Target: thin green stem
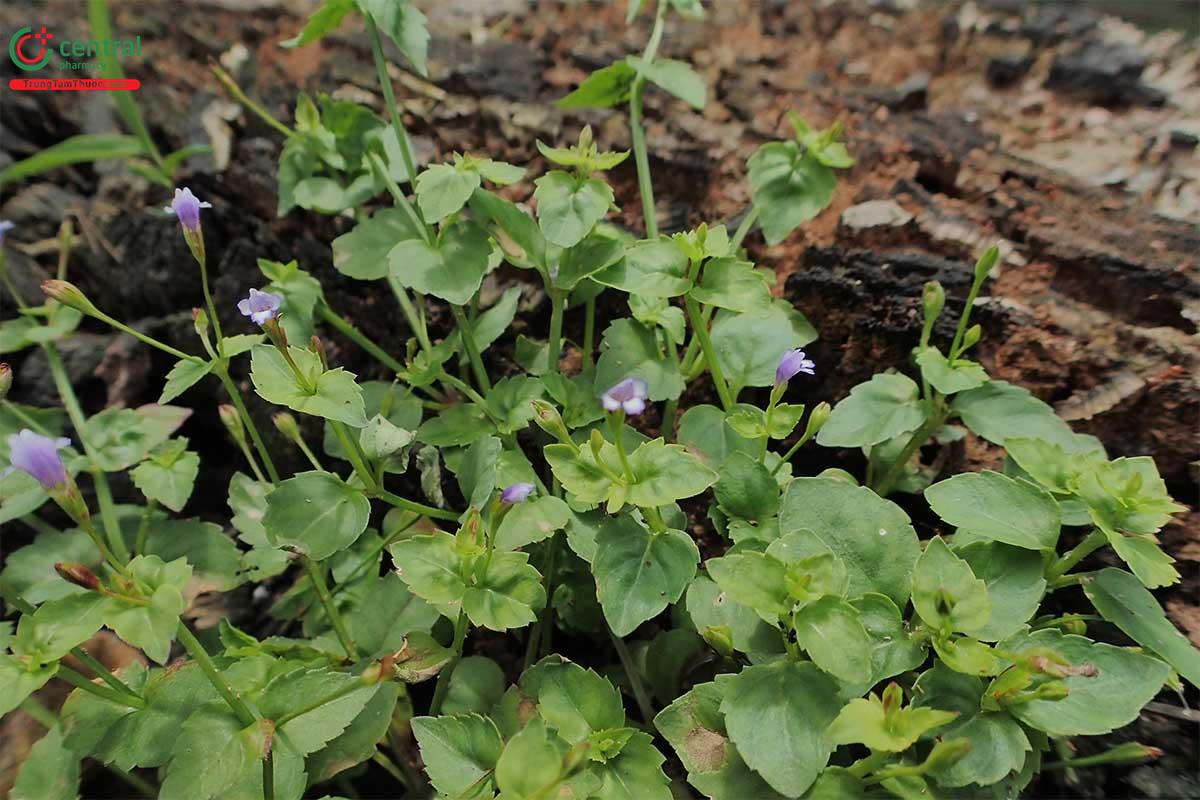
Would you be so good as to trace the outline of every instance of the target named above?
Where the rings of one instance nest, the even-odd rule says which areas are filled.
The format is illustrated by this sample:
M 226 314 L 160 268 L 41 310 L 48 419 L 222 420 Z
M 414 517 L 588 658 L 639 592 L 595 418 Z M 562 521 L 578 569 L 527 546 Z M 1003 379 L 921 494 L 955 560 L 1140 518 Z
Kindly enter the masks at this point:
M 785 463 L 789 463 L 791 459 L 799 450 L 811 437 L 808 435 L 802 435 L 786 452 L 778 463 L 772 468 L 771 473 L 772 477 L 775 476 Z
M 450 678 L 462 655 L 468 621 L 465 611 L 460 610 L 455 626 L 451 660 L 441 671 L 438 675 L 437 681 L 429 712 L 431 716 L 437 716 L 449 687 Z
M 323 569 L 307 555 L 301 555 L 301 562 L 313 585 L 314 589 L 349 660 L 357 659 L 357 649 L 341 615 L 336 606 L 330 594 Z
M 631 464 L 628 459 L 622 435 L 625 413 L 619 409 L 617 412 L 608 414 L 607 418 L 611 433 L 614 437 L 614 443 L 626 479 L 629 485 L 637 483 Z
M 90 315 L 116 329 L 127 334 L 144 343 L 178 359 L 203 363 L 204 359 L 198 356 L 186 353 L 143 333 L 128 325 L 93 307 Z
M 590 367 L 593 362 L 596 314 L 596 297 L 588 297 L 585 303 L 584 329 L 582 355 L 584 368 Z
M 32 529 L 39 534 L 53 534 L 58 532 L 58 529 L 43 520 L 32 513 L 20 517 L 20 521 Z
M 44 343 L 42 348 L 58 392 L 74 428 L 79 442 L 90 462 L 95 463 L 94 454 L 85 436 L 86 426 L 86 418 L 80 405 L 57 349 L 52 343 Z M 105 532 L 116 560 L 122 565 L 128 561 L 129 554 L 120 530 L 106 476 L 98 470 L 92 473 Z
M 255 722 L 256 717 L 227 682 L 201 643 L 181 620 L 176 631 L 179 641 L 200 667 L 210 682 L 233 711 L 243 726 L 249 726 Z
M 485 392 L 490 391 L 492 386 L 483 363 L 473 335 L 473 327 L 461 306 L 451 303 L 450 307 L 454 316 L 460 332 L 460 336 L 469 359 L 474 377 L 480 388 Z
M 210 289 L 207 268 L 207 257 L 202 253 L 196 254 L 196 260 L 200 268 L 202 283 L 202 290 L 211 324 L 217 341 L 218 352 L 223 355 L 224 351 L 223 342 L 223 336 L 215 305 Z
M 1107 537 L 1099 528 L 1093 530 L 1074 547 L 1053 563 L 1048 570 L 1046 577 L 1052 584 L 1065 576 L 1068 571 L 1074 567 L 1090 554 L 1107 543 Z
M 893 489 L 896 481 L 902 476 L 905 468 L 913 456 L 919 449 L 944 423 L 948 412 L 943 406 L 940 396 L 935 394 L 932 403 L 934 409 L 930 411 L 925 423 L 914 432 L 908 442 L 895 459 L 890 462 L 874 487 L 875 492 L 885 498 Z
M 716 354 L 715 348 L 711 340 L 707 327 L 707 322 L 702 316 L 700 307 L 697 301 L 689 295 L 685 297 L 685 308 L 695 336 L 703 353 L 716 390 L 723 408 L 727 412 L 731 410 L 734 404 L 734 399 L 731 395 Z
M 547 291 L 551 304 L 551 313 L 549 326 L 547 368 L 550 372 L 557 373 L 561 357 L 562 343 L 562 333 L 565 298 L 561 291 L 551 286 L 547 286 Z
M 263 796 L 264 800 L 274 800 L 275 795 L 274 788 L 274 761 L 273 757 L 274 753 L 273 749 L 269 749 L 264 759 L 262 769 L 262 774 Z
M 238 388 L 232 380 L 223 362 L 218 362 L 214 370 L 249 434 L 257 452 L 272 482 L 277 484 L 280 480 L 278 472 L 254 421 L 247 410 Z
M 92 656 L 81 646 L 76 646 L 71 649 L 70 653 L 106 683 L 114 690 L 141 701 L 141 696 L 117 677 L 104 665 Z
M 623 640 L 609 627 L 608 631 L 621 663 L 629 681 L 637 704 L 644 721 L 647 725 L 651 725 L 655 715 L 651 702 L 642 682 L 641 677 Z
M 339 315 L 324 303 L 319 303 L 317 309 L 319 314 L 336 329 L 394 372 L 401 372 L 404 368 L 402 364 L 383 350 L 379 345 L 372 341 L 344 318 Z
M 432 349 L 432 344 L 422 316 L 419 313 L 408 293 L 407 289 L 394 276 L 388 275 L 388 283 L 398 303 L 411 331 L 424 351 L 428 354 Z
M 262 106 L 244 93 L 230 74 L 217 64 L 210 64 L 210 71 L 225 88 L 234 99 L 257 116 L 268 125 L 289 138 L 296 136 L 297 132 L 272 115 Z
M 143 511 L 135 539 L 134 549 L 134 553 L 140 555 L 145 553 L 150 521 L 153 512 L 157 506 L 157 501 L 150 499 Z
M 40 724 L 48 730 L 52 729 L 57 726 L 58 720 L 51 711 L 43 706 L 32 695 L 21 702 L 20 707 L 23 711 L 32 717 Z
M 379 489 L 376 496 L 395 507 L 414 512 L 430 518 L 452 521 L 457 521 L 460 515 L 453 511 L 441 509 L 403 498 L 384 489 Z
M 385 770 L 390 775 L 407 789 L 411 788 L 409 782 L 404 774 L 386 754 L 376 750 L 372 757 L 372 761 Z
M 155 786 L 141 777 L 130 771 L 124 769 L 113 764 L 105 764 L 106 768 L 112 772 L 134 789 L 147 798 L 155 798 L 159 796 L 159 789 Z
M 373 58 L 383 94 L 385 103 L 405 168 L 408 182 L 412 184 L 416 176 L 416 165 L 407 131 L 400 116 L 385 58 L 378 28 L 370 13 L 364 13 L 367 30 L 371 45 Z
M 363 483 L 368 492 L 373 493 L 379 488 L 371 471 L 365 461 L 361 458 L 359 449 L 351 438 L 345 427 L 344 423 L 336 420 L 329 420 L 330 425 L 343 450 L 346 457 L 352 465 L 355 472 Z
M 144 708 L 146 704 L 144 700 L 135 696 L 113 690 L 107 686 L 94 683 L 65 665 L 60 664 L 56 676 L 68 684 L 114 703 L 134 708 Z
M 745 238 L 759 218 L 760 212 L 758 206 L 752 206 L 743 218 L 735 232 L 730 244 L 730 253 L 737 253 Z
M 631 87 L 629 103 L 631 136 L 647 238 L 656 238 L 658 234 L 652 178 L 651 179 L 642 115 L 642 97 L 646 79 L 646 73 L 654 61 L 662 38 L 667 7 L 665 0 L 660 0 L 657 11 L 653 28 L 637 72 Z

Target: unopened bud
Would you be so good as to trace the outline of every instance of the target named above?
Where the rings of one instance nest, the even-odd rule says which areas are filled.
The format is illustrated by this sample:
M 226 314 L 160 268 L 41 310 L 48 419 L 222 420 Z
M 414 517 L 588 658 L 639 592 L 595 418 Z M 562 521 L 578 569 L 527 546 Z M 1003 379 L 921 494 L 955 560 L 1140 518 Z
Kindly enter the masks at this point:
M 97 311 L 95 307 L 79 288 L 70 282 L 59 280 L 46 280 L 40 285 L 44 294 L 62 304 L 88 314 L 93 314 Z
M 329 370 L 328 361 L 326 349 L 321 339 L 317 336 L 313 335 L 310 340 L 310 344 L 309 349 L 318 356 L 324 370 Z
M 204 309 L 198 308 L 193 308 L 192 311 L 193 326 L 197 334 L 203 338 L 205 337 L 209 326 L 209 321 L 207 313 Z
M 974 277 L 976 284 L 981 284 L 986 278 L 998 260 L 999 254 L 999 246 L 993 245 L 981 255 L 976 264 L 974 270 Z
M 564 442 L 571 442 L 569 432 L 557 408 L 544 400 L 537 399 L 530 402 L 534 411 L 534 421 L 545 432 Z
M 591 147 L 594 141 L 594 135 L 590 125 L 585 125 L 580 132 L 578 143 L 579 149 L 585 150 Z
M 366 667 L 361 675 L 362 682 L 367 685 L 373 685 L 381 683 L 391 679 L 395 673 L 395 654 L 387 654 Z
M 729 658 L 733 656 L 734 652 L 732 637 L 732 632 L 729 626 L 722 625 L 718 626 L 709 626 L 702 629 L 700 633 L 705 642 L 723 657 Z
M 486 547 L 485 534 L 482 518 L 478 509 L 472 508 L 466 519 L 461 526 L 455 537 L 458 550 L 467 555 L 477 555 L 483 553 Z
M 924 314 L 928 325 L 933 323 L 941 314 L 945 304 L 945 291 L 938 281 L 929 281 L 924 285 L 922 298 Z
M 972 347 L 980 341 L 982 334 L 982 330 L 981 325 L 977 324 L 970 327 L 964 334 L 962 352 Z
M 1031 692 L 1026 694 L 1023 699 L 1034 700 L 1056 701 L 1064 699 L 1069 696 L 1070 692 L 1069 688 L 1066 683 L 1060 680 L 1054 680 L 1043 684 Z
M 245 434 L 242 421 L 236 409 L 231 404 L 221 404 L 218 408 L 218 414 L 221 421 L 231 436 L 236 441 L 241 443 L 244 439 Z
M 822 402 L 815 406 L 810 412 L 803 437 L 806 440 L 817 434 L 828 420 L 831 414 L 832 408 L 828 402 Z
M 901 708 L 903 701 L 903 689 L 896 683 L 892 681 L 885 689 L 882 694 L 882 703 L 885 716 L 888 716 Z
M 1164 751 L 1159 748 L 1134 742 L 1128 742 L 1116 746 L 1098 755 L 1089 757 L 1089 763 L 1094 764 L 1104 763 L 1115 764 L 1128 764 L 1161 757 Z
M 99 578 L 86 566 L 80 563 L 72 562 L 58 562 L 53 565 L 57 573 L 65 580 L 77 586 L 96 592 L 101 586 Z
M 13 381 L 13 373 L 10 365 L 6 363 L 0 363 L 0 400 L 4 399 L 8 394 L 11 388 Z
M 273 415 L 272 420 L 277 430 L 284 436 L 290 440 L 294 441 L 300 438 L 300 432 L 297 420 L 290 412 L 282 411 Z

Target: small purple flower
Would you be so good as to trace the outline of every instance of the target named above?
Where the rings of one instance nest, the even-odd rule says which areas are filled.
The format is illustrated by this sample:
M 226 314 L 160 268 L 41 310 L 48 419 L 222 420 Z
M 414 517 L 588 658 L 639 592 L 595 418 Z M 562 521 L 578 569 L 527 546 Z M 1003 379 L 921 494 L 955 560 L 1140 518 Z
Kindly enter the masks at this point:
M 16 227 L 15 223 L 9 220 L 0 220 L 0 243 L 2 243 L 6 233 Z
M 626 378 L 601 395 L 601 401 L 605 410 L 612 412 L 623 410 L 627 415 L 636 416 L 645 410 L 648 391 L 647 383 L 639 378 Z
M 239 311 L 260 326 L 278 317 L 283 298 L 275 294 L 251 289 L 248 298 L 241 300 L 238 304 Z
M 210 203 L 201 201 L 193 194 L 189 188 L 175 188 L 175 194 L 171 205 L 163 209 L 175 215 L 185 230 L 194 234 L 200 231 L 200 209 L 212 207 Z
M 24 471 L 35 479 L 47 490 L 63 485 L 68 481 L 67 472 L 58 451 L 70 445 L 70 440 L 66 438 L 54 439 L 40 435 L 28 429 L 23 429 L 19 433 L 8 436 L 8 445 L 10 450 L 11 466 L 3 473 L 6 475 L 15 469 Z
M 809 375 L 815 375 L 815 363 L 807 357 L 802 349 L 797 348 L 786 351 L 781 358 L 775 373 L 775 385 L 779 386 L 786 383 L 797 374 L 802 372 Z
M 509 486 L 502 490 L 500 497 L 501 502 L 508 505 L 524 502 L 533 492 L 535 487 L 532 483 L 527 483 L 519 482 Z

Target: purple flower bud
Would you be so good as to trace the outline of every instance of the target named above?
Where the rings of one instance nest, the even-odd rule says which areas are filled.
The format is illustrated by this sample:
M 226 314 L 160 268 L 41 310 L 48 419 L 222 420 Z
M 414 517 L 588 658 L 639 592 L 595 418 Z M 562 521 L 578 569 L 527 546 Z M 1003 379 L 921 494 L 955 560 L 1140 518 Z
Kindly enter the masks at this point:
M 0 220 L 0 243 L 2 243 L 6 233 L 16 227 L 14 222 L 7 220 Z
M 239 311 L 260 326 L 278 317 L 283 298 L 275 294 L 251 289 L 247 298 L 242 300 L 238 303 Z
M 175 188 L 175 194 L 171 205 L 163 209 L 175 215 L 185 230 L 191 233 L 198 233 L 200 229 L 200 209 L 212 207 L 210 203 L 201 201 L 193 194 L 189 188 Z
M 15 469 L 24 471 L 35 479 L 47 490 L 63 485 L 69 480 L 66 470 L 58 451 L 70 445 L 70 440 L 66 438 L 54 439 L 40 435 L 28 429 L 23 429 L 19 433 L 8 436 L 8 445 L 10 450 L 11 466 L 5 471 L 5 475 Z
M 815 363 L 806 357 L 804 350 L 796 348 L 786 351 L 781 358 L 775 373 L 775 385 L 779 386 L 785 384 L 797 374 L 802 372 L 809 375 L 815 375 Z
M 520 482 L 511 485 L 502 490 L 500 497 L 501 502 L 506 504 L 511 505 L 525 501 L 535 489 L 534 485 L 530 483 L 524 483 Z
M 636 416 L 645 410 L 648 391 L 647 383 L 639 378 L 626 378 L 601 395 L 601 401 L 605 410 L 612 412 L 623 410 L 627 415 Z

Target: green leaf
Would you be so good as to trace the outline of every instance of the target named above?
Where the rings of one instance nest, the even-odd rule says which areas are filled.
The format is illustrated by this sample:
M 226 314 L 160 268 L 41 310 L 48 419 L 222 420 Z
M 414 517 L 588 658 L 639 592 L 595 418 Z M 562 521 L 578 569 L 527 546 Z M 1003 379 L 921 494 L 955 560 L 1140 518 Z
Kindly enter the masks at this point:
M 682 16 L 689 19 L 698 20 L 705 18 L 705 10 L 700 0 L 669 0 L 672 8 Z
M 686 386 L 676 364 L 660 352 L 654 331 L 630 319 L 617 319 L 605 330 L 601 344 L 601 353 L 596 366 L 595 385 L 600 394 L 626 378 L 637 377 L 647 382 L 649 400 L 658 401 L 678 398 Z
M 677 436 L 678 443 L 687 447 L 711 468 L 720 470 L 726 459 L 736 453 L 743 453 L 753 457 L 758 453 L 757 443 L 739 434 L 728 421 L 724 411 L 712 405 L 698 405 L 688 409 L 680 420 Z
M 957 554 L 969 565 L 976 576 L 985 583 L 992 613 L 987 624 L 974 633 L 976 637 L 986 641 L 998 641 L 1020 631 L 1037 610 L 1045 593 L 1046 583 L 1043 577 L 1043 560 L 1039 553 L 996 542 L 978 542 L 955 548 Z
M 780 530 L 785 533 L 806 529 L 811 531 L 845 563 L 849 573 L 849 598 L 869 592 L 877 592 L 886 595 L 902 608 L 908 602 L 913 565 L 920 553 L 920 545 L 908 517 L 900 507 L 863 487 L 853 486 L 841 480 L 820 477 L 794 479 L 785 491 L 780 512 Z
M 669 788 L 669 780 L 663 772 L 661 766 L 665 759 L 653 745 L 651 736 L 643 732 L 624 729 L 630 736 L 616 756 L 591 768 L 601 778 L 601 785 L 595 796 L 604 800 L 671 800 L 673 795 Z
M 196 800 L 239 799 L 262 796 L 262 764 L 269 749 L 273 755 L 274 789 L 277 797 L 298 797 L 303 791 L 305 782 L 302 758 L 289 747 L 286 739 L 273 737 L 270 720 L 258 720 L 244 728 L 222 702 L 215 702 L 201 706 L 182 725 L 160 789 L 163 797 L 188 797 Z
M 503 670 L 492 659 L 481 656 L 470 656 L 459 661 L 450 677 L 449 685 L 442 708 L 443 712 L 450 715 L 470 713 L 486 714 L 499 701 L 505 690 L 507 684 Z
M 717 481 L 718 474 L 704 465 L 700 460 L 678 445 L 668 445 L 661 437 L 642 444 L 628 456 L 634 480 L 627 488 L 626 500 L 630 504 L 643 507 L 659 507 L 699 494 Z
M 765 619 L 773 621 L 789 613 L 795 603 L 788 592 L 786 565 L 772 555 L 752 551 L 742 551 L 706 560 L 706 570 L 724 594 L 734 601 L 756 610 Z
M 746 762 L 775 790 L 790 797 L 797 797 L 805 792 L 825 767 L 833 748 L 824 731 L 840 712 L 836 684 L 813 665 L 786 661 L 768 664 L 746 667 L 739 674 L 719 677 L 718 682 L 725 694 L 720 706 L 731 739 Z
M 172 406 L 146 405 L 133 410 L 109 408 L 89 418 L 85 424 L 83 436 L 90 446 L 94 463 L 105 472 L 115 472 L 123 470 L 145 458 L 153 448 L 165 441 L 176 428 L 191 414 L 190 410 Z
M 486 190 L 479 189 L 474 192 L 470 201 L 472 211 L 478 219 L 491 221 L 498 241 L 506 255 L 519 261 L 540 264 L 545 259 L 546 243 L 534 219 L 520 207 Z
M 539 224 L 542 233 L 548 241 L 561 247 L 570 247 L 580 242 L 605 215 L 613 204 L 614 197 L 611 187 L 602 180 L 594 178 L 578 178 L 562 171 L 554 170 L 535 180 L 535 194 Z
M 657 58 L 644 70 L 646 78 L 669 93 L 683 100 L 697 110 L 703 109 L 706 103 L 707 87 L 703 77 L 699 74 L 687 63 L 671 59 Z M 626 60 L 635 71 L 642 66 L 642 58 L 635 56 L 627 56 Z
M 237 334 L 239 335 L 226 336 L 221 339 L 221 351 L 226 358 L 232 358 L 236 356 L 249 351 L 255 345 L 259 343 L 263 340 L 263 334 Z
M 370 759 L 376 751 L 377 745 L 387 735 L 401 687 L 393 682 L 380 685 L 363 710 L 345 730 L 318 751 L 311 754 L 305 759 L 305 767 L 310 785 L 325 781 L 347 769 Z
M 0 581 L 7 589 L 27 603 L 36 605 L 47 601 L 80 593 L 85 590 L 63 580 L 54 569 L 54 564 L 60 562 L 80 563 L 96 571 L 103 559 L 89 538 L 81 530 L 55 531 L 41 532 L 33 542 L 11 552 L 7 556 L 4 568 L 0 575 Z
M 1110 567 L 1089 575 L 1084 579 L 1083 588 L 1090 601 L 1103 618 L 1114 624 L 1135 641 L 1163 659 L 1194 686 L 1200 686 L 1200 652 L 1167 618 L 1157 600 L 1146 590 L 1138 579 L 1126 572 Z
M 770 309 L 760 312 L 737 314 L 723 311 L 718 314 L 711 332 L 712 342 L 718 359 L 733 390 L 739 390 L 746 386 L 769 386 L 773 384 L 776 367 L 785 351 L 802 346 L 816 338 L 800 330 L 793 315 L 779 305 L 772 305 Z
M 472 335 L 477 350 L 481 353 L 485 351 L 511 327 L 517 311 L 522 292 L 521 285 L 508 287 L 494 304 L 475 319 L 472 325 Z
M 525 429 L 534 417 L 534 411 L 530 402 L 541 397 L 545 388 L 539 379 L 528 376 L 511 376 L 497 382 L 484 398 L 494 418 L 498 420 L 497 427 L 501 434 L 510 434 Z
M 263 527 L 277 546 L 293 548 L 318 562 L 351 545 L 365 530 L 370 518 L 370 503 L 360 490 L 350 487 L 332 474 L 321 471 L 308 471 L 283 481 L 267 496 Z
M 429 631 L 440 616 L 439 612 L 423 600 L 413 595 L 394 571 L 375 581 L 350 608 L 342 611 L 352 639 L 361 652 L 372 658 L 395 653 L 404 647 L 409 633 Z
M 359 429 L 366 424 L 361 387 L 355 382 L 355 375 L 339 368 L 323 372 L 318 355 L 308 350 L 290 345 L 288 352 L 314 389 L 300 385 L 281 353 L 272 345 L 258 345 L 251 350 L 251 378 L 257 394 L 266 401 L 287 407 L 295 411 L 341 422 Z
M 400 431 L 413 431 L 420 425 L 423 414 L 422 406 L 410 389 L 397 382 L 379 381 L 367 381 L 359 384 L 362 391 L 365 418 L 370 419 L 381 416 Z M 332 425 L 327 422 L 324 426 L 322 445 L 325 452 L 332 457 L 348 460 L 348 456 L 338 439 Z M 402 458 L 385 462 L 385 471 L 401 473 L 408 469 Z
M 1184 506 L 1172 500 L 1152 458 L 1148 457 L 1117 458 L 1111 462 L 1095 465 L 1080 477 L 1076 491 L 1079 498 L 1085 504 L 1094 523 L 1107 531 L 1147 536 L 1155 533 L 1170 520 L 1172 514 L 1186 510 Z
M 1022 722 L 1055 737 L 1105 734 L 1135 720 L 1143 707 L 1159 692 L 1170 673 L 1169 667 L 1157 659 L 1131 650 L 1094 642 L 1080 636 L 1062 634 L 1054 630 L 1043 630 L 1009 639 L 1002 643 L 1003 648 L 1017 654 L 1046 647 L 1073 666 L 1092 665 L 1094 674 L 1070 674 L 1063 679 L 1069 692 L 1067 697 L 1059 700 L 1036 699 L 1010 706 L 1009 712 Z
M 134 484 L 148 499 L 156 501 L 176 512 L 181 511 L 191 494 L 199 471 L 200 459 L 198 454 L 184 449 L 187 445 L 187 439 L 176 439 L 158 446 L 149 457 L 129 473 Z
M 90 639 L 103 625 L 105 616 L 112 606 L 107 597 L 93 592 L 86 592 L 43 603 L 33 614 L 26 614 L 21 617 L 12 646 L 14 653 L 31 659 L 35 663 L 49 663 L 63 657 L 74 647 Z
M 972 785 L 988 786 L 996 783 L 1015 770 L 1021 769 L 1032 746 L 1020 724 L 1006 714 L 981 713 L 960 724 L 949 727 L 942 732 L 944 738 L 963 738 L 970 742 L 971 748 L 964 757 L 947 766 L 932 771 L 931 775 L 939 786 L 954 788 Z
M 283 48 L 296 48 L 317 40 L 337 30 L 340 26 L 345 16 L 356 7 L 354 0 L 324 0 L 320 7 L 310 15 L 304 27 L 299 34 L 293 38 L 280 43 Z
M 978 363 L 965 359 L 956 359 L 952 364 L 937 348 L 927 347 L 920 351 L 915 360 L 921 371 L 923 378 L 939 392 L 945 395 L 949 395 L 979 387 L 988 381 L 987 373 Z
M 521 552 L 496 552 L 493 556 L 485 574 L 478 578 L 478 583 L 466 587 L 462 597 L 462 606 L 472 623 L 497 631 L 522 627 L 536 620 L 536 612 L 545 605 L 546 598 L 540 573 L 528 563 L 528 554 Z
M 22 180 L 66 165 L 114 159 L 128 158 L 146 155 L 145 149 L 140 140 L 133 136 L 113 134 L 79 134 L 40 150 L 33 156 L 11 164 L 0 171 L 0 184 Z
M 555 102 L 555 106 L 560 109 L 593 108 L 608 108 L 624 102 L 629 99 L 630 91 L 637 69 L 626 60 L 622 60 L 592 72 L 576 89 Z
M 992 380 L 978 388 L 959 393 L 953 400 L 952 410 L 959 415 L 970 430 L 985 439 L 1003 446 L 1009 436 L 1040 439 L 1062 446 L 1070 452 L 1079 449 L 1075 435 L 1065 421 L 1058 416 L 1050 406 L 1035 398 L 1027 390 L 1002 381 Z
M 559 779 L 563 768 L 562 761 L 565 751 L 559 740 L 547 731 L 541 720 L 535 717 L 508 741 L 497 763 L 495 777 L 497 786 L 504 796 L 515 798 L 535 797 L 547 787 L 553 786 Z
M 723 693 L 718 682 L 698 684 L 654 717 L 655 726 L 674 748 L 688 773 L 688 781 L 705 796 L 720 800 L 743 800 L 750 797 L 759 800 L 776 800 L 783 797 L 770 788 L 758 775 L 749 768 L 728 738 L 720 708 Z
M 461 210 L 481 183 L 481 176 L 477 171 L 461 169 L 451 164 L 436 164 L 429 167 L 417 176 L 415 186 L 418 204 L 422 215 L 427 223 L 435 223 Z
M 476 440 L 464 453 L 456 471 L 456 475 L 461 490 L 470 507 L 484 509 L 496 486 L 497 460 L 503 447 L 501 440 L 493 436 L 487 436 Z
M 463 714 L 450 716 L 413 718 L 411 723 L 414 734 L 420 746 L 421 755 L 431 782 L 438 792 L 448 797 L 492 797 L 492 778 L 487 775 L 495 769 L 503 747 L 500 735 L 491 719 L 475 714 Z
M 849 601 L 859 611 L 859 618 L 871 640 L 871 672 L 870 685 L 874 685 L 885 679 L 919 667 L 926 659 L 926 650 L 918 640 L 914 640 L 896 604 L 884 594 L 868 593 Z
M 902 752 L 917 742 L 923 735 L 954 720 L 958 714 L 925 707 L 901 708 L 902 694 L 897 684 L 892 684 L 884 693 L 884 702 L 875 694 L 852 700 L 844 707 L 829 728 L 828 735 L 837 744 L 862 743 L 873 751 Z M 889 708 L 888 700 L 895 702 Z M 889 691 L 896 690 L 889 698 Z
M 779 631 L 765 623 L 753 608 L 735 601 L 710 578 L 702 574 L 696 577 L 687 591 L 686 602 L 687 610 L 698 632 L 711 644 L 713 636 L 717 636 L 729 642 L 734 650 L 739 652 L 768 654 L 781 653 L 783 648 Z M 706 568 L 710 568 L 715 559 L 709 559 L 706 563 Z
M 602 526 L 596 540 L 597 547 L 592 566 L 597 585 L 597 597 L 612 630 L 618 636 L 628 635 L 640 624 L 655 616 L 680 597 L 695 574 L 700 555 L 694 541 L 682 531 L 670 530 L 655 534 L 648 531 L 630 517 L 626 516 Z
M 137 593 L 149 603 L 141 604 L 114 598 L 105 608 L 104 617 L 105 625 L 113 630 L 124 641 L 143 650 L 149 658 L 158 663 L 166 663 L 179 623 L 179 617 L 187 607 L 182 592 L 192 574 L 192 568 L 183 558 L 167 563 L 155 555 L 139 555 L 130 561 L 127 567 Z
M 571 512 L 566 503 L 556 497 L 547 496 L 529 500 L 513 507 L 505 516 L 494 535 L 494 545 L 497 550 L 514 550 L 548 538 L 567 525 Z
M 145 708 L 135 708 L 114 703 L 82 690 L 72 691 L 63 707 L 62 714 L 68 747 L 128 771 L 136 767 L 157 767 L 167 763 L 182 725 L 198 706 L 220 697 L 197 663 L 147 671 L 141 664 L 131 665 L 117 675 L 145 700 Z
M 168 373 L 161 393 L 157 403 L 164 404 L 176 398 L 207 375 L 213 367 L 213 363 L 208 361 L 189 359 L 180 359 Z
M 388 254 L 388 261 L 392 276 L 406 287 L 425 294 L 431 294 L 456 305 L 463 305 L 469 302 L 479 288 L 488 269 L 491 249 L 486 231 L 473 221 L 459 220 L 442 231 L 437 241 L 430 243 L 416 239 L 399 242 Z
M 1053 551 L 1057 543 L 1061 525 L 1058 504 L 1048 492 L 1029 482 L 1014 479 L 992 471 L 978 473 L 961 474 L 928 487 L 923 494 L 932 508 L 947 524 L 970 531 L 972 538 L 982 538 L 1032 550 Z
M 835 173 L 811 154 L 803 151 L 795 141 L 769 142 L 761 146 L 749 160 L 748 167 L 754 205 L 761 211 L 759 223 L 768 244 L 773 245 L 779 243 L 800 224 L 814 217 L 830 204 L 836 183 Z
M 657 297 L 647 297 L 632 293 L 628 299 L 630 310 L 634 318 L 644 325 L 661 328 L 671 341 L 677 345 L 684 344 L 686 336 L 686 323 L 683 309 L 673 305 L 665 298 Z
M 699 283 L 689 293 L 700 303 L 743 313 L 765 312 L 772 306 L 768 277 L 751 263 L 731 256 L 712 259 L 705 264 Z
M 19 706 L 24 700 L 42 687 L 54 676 L 58 669 L 57 662 L 46 665 L 28 663 L 27 660 L 0 653 L 0 714 L 6 714 Z
M 714 488 L 714 493 L 720 507 L 728 516 L 761 521 L 774 516 L 778 511 L 780 503 L 780 492 L 778 484 L 767 468 L 756 459 L 743 453 L 734 453 L 722 463 L 720 477 Z
M 381 31 L 388 36 L 421 76 L 428 76 L 426 63 L 429 35 L 426 25 L 426 16 L 409 0 L 356 0 L 362 10 L 372 16 Z
M 975 576 L 968 564 L 954 554 L 939 536 L 929 541 L 923 554 L 917 559 L 912 576 L 912 600 L 914 608 L 923 620 L 936 630 L 944 632 L 954 631 L 972 634 L 986 627 L 993 613 L 986 584 Z
M 1159 588 L 1171 585 L 1180 580 L 1180 575 L 1173 565 L 1175 560 L 1160 549 L 1156 541 L 1136 535 L 1127 536 L 1101 527 L 1111 546 L 1130 569 L 1147 588 Z
M 1032 479 L 1052 492 L 1059 494 L 1073 493 L 1080 476 L 1105 460 L 1103 449 L 1092 451 L 1069 452 L 1060 445 L 1038 439 L 1030 439 L 1009 437 L 1004 444 L 1009 458 Z
M 603 285 L 619 289 L 631 294 L 666 298 L 684 294 L 693 286 L 688 274 L 688 260 L 678 246 L 668 238 L 663 237 L 658 239 L 639 242 L 625 250 L 624 258 L 593 275 L 592 279 Z
M 79 797 L 80 756 L 65 745 L 58 726 L 50 729 L 34 743 L 21 763 L 9 795 L 12 800 L 59 800 Z
M 589 669 L 583 668 L 556 655 L 547 657 L 521 676 L 520 687 L 536 701 L 538 713 L 567 742 L 574 745 L 587 740 L 592 733 L 622 727 L 625 723 L 625 714 L 620 694 L 608 680 Z
M 276 735 L 284 737 L 290 747 L 302 756 L 319 750 L 348 727 L 371 699 L 379 687 L 365 684 L 358 676 L 325 668 L 295 672 L 281 676 L 269 684 L 258 704 L 263 715 L 269 719 L 277 719 L 296 710 L 304 708 L 314 700 L 354 686 L 359 687 L 333 701 L 294 717 L 276 730 Z
M 868 680 L 872 673 L 872 642 L 861 622 L 857 610 L 851 605 L 838 597 L 826 596 L 799 609 L 795 614 L 793 623 L 798 645 L 807 652 L 811 660 L 824 671 L 844 681 L 858 683 Z
M 360 222 L 350 231 L 334 239 L 332 243 L 333 266 L 344 275 L 361 280 L 378 280 L 388 275 L 388 255 L 394 246 L 403 241 L 419 239 L 422 234 L 413 224 L 409 217 L 398 208 L 386 208 L 375 212 L 370 218 Z
M 919 398 L 919 387 L 908 376 L 893 374 L 876 374 L 872 379 L 853 388 L 849 396 L 837 403 L 828 420 L 817 435 L 817 443 L 827 447 L 871 447 L 917 429 L 926 419 L 926 410 Z
M 415 438 L 415 432 L 398 427 L 382 414 L 376 414 L 359 433 L 359 443 L 364 455 L 372 461 L 386 461 L 390 459 L 397 458 L 407 461 L 408 448 Z

